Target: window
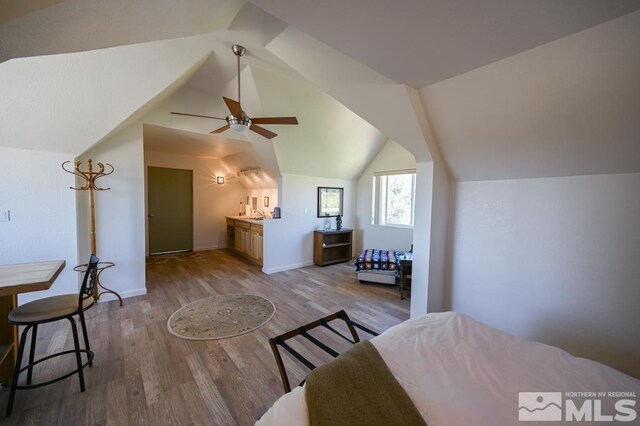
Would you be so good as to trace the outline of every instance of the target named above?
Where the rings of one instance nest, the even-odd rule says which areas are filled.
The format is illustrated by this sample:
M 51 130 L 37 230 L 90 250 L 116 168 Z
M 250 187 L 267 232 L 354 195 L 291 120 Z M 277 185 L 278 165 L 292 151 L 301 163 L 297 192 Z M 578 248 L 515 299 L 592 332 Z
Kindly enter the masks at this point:
M 409 227 L 413 227 L 414 219 L 415 189 L 416 175 L 414 170 L 402 170 L 400 171 L 384 172 L 374 173 L 373 181 L 372 212 L 372 224 L 391 226 Z

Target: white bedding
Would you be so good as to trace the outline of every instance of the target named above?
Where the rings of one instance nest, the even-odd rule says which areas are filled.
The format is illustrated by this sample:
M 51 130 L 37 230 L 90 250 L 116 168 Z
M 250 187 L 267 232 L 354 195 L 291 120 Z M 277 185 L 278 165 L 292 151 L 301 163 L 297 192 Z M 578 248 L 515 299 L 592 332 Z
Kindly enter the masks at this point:
M 562 392 L 563 400 L 566 392 L 633 392 L 640 398 L 640 381 L 602 364 L 573 356 L 558 348 L 539 343 L 527 341 L 477 322 L 462 314 L 448 312 L 429 314 L 397 325 L 372 340 L 391 371 L 406 391 L 429 426 L 446 425 L 503 425 L 518 424 L 518 392 Z M 298 387 L 279 399 L 256 424 L 261 426 L 274 425 L 309 425 L 303 387 Z M 613 405 L 615 398 L 602 398 L 602 414 L 616 414 Z M 637 398 L 635 411 L 640 413 Z

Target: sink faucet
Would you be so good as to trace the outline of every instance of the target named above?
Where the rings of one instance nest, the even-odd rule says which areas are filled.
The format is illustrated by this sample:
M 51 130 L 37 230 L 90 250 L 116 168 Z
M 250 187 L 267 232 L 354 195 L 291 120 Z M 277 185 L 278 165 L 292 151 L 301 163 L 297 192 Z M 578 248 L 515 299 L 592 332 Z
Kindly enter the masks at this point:
M 260 215 L 263 218 L 265 218 L 265 215 L 263 211 L 259 210 L 254 210 L 253 213 L 256 214 Z

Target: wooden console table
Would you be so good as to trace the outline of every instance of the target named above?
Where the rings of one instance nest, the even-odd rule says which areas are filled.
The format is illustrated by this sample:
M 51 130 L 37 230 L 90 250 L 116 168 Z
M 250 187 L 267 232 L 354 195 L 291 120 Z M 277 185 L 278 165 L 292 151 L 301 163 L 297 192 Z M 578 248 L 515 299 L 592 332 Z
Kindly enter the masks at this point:
M 7 265 L 0 265 L 0 383 L 7 383 L 13 375 L 17 356 L 18 342 L 18 328 L 8 323 L 7 319 L 9 312 L 17 306 L 17 294 L 49 289 L 66 265 L 64 260 Z
M 341 230 L 321 231 L 318 230 L 314 231 L 314 263 L 319 266 L 325 266 L 331 264 L 350 261 L 352 257 L 352 237 L 353 229 L 342 228 Z

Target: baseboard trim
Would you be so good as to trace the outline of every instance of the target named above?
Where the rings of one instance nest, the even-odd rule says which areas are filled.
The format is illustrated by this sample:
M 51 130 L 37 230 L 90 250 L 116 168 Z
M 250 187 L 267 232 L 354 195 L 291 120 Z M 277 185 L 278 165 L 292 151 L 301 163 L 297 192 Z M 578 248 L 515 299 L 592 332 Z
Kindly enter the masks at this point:
M 121 292 L 118 292 L 121 297 L 125 299 L 137 296 L 146 295 L 147 291 L 146 287 L 144 288 L 134 289 Z M 104 294 L 100 296 L 99 302 L 109 302 L 114 300 L 118 300 L 116 296 L 112 294 L 108 293 L 104 293 Z
M 306 262 L 305 262 L 289 265 L 274 268 L 270 268 L 268 269 L 263 267 L 262 271 L 266 274 L 271 274 L 285 271 L 289 270 L 296 269 L 312 265 L 315 263 L 312 261 L 308 261 Z
M 197 247 L 192 250 L 195 251 L 200 251 L 215 250 L 223 248 L 225 248 L 226 247 L 214 246 L 207 246 L 203 247 Z

